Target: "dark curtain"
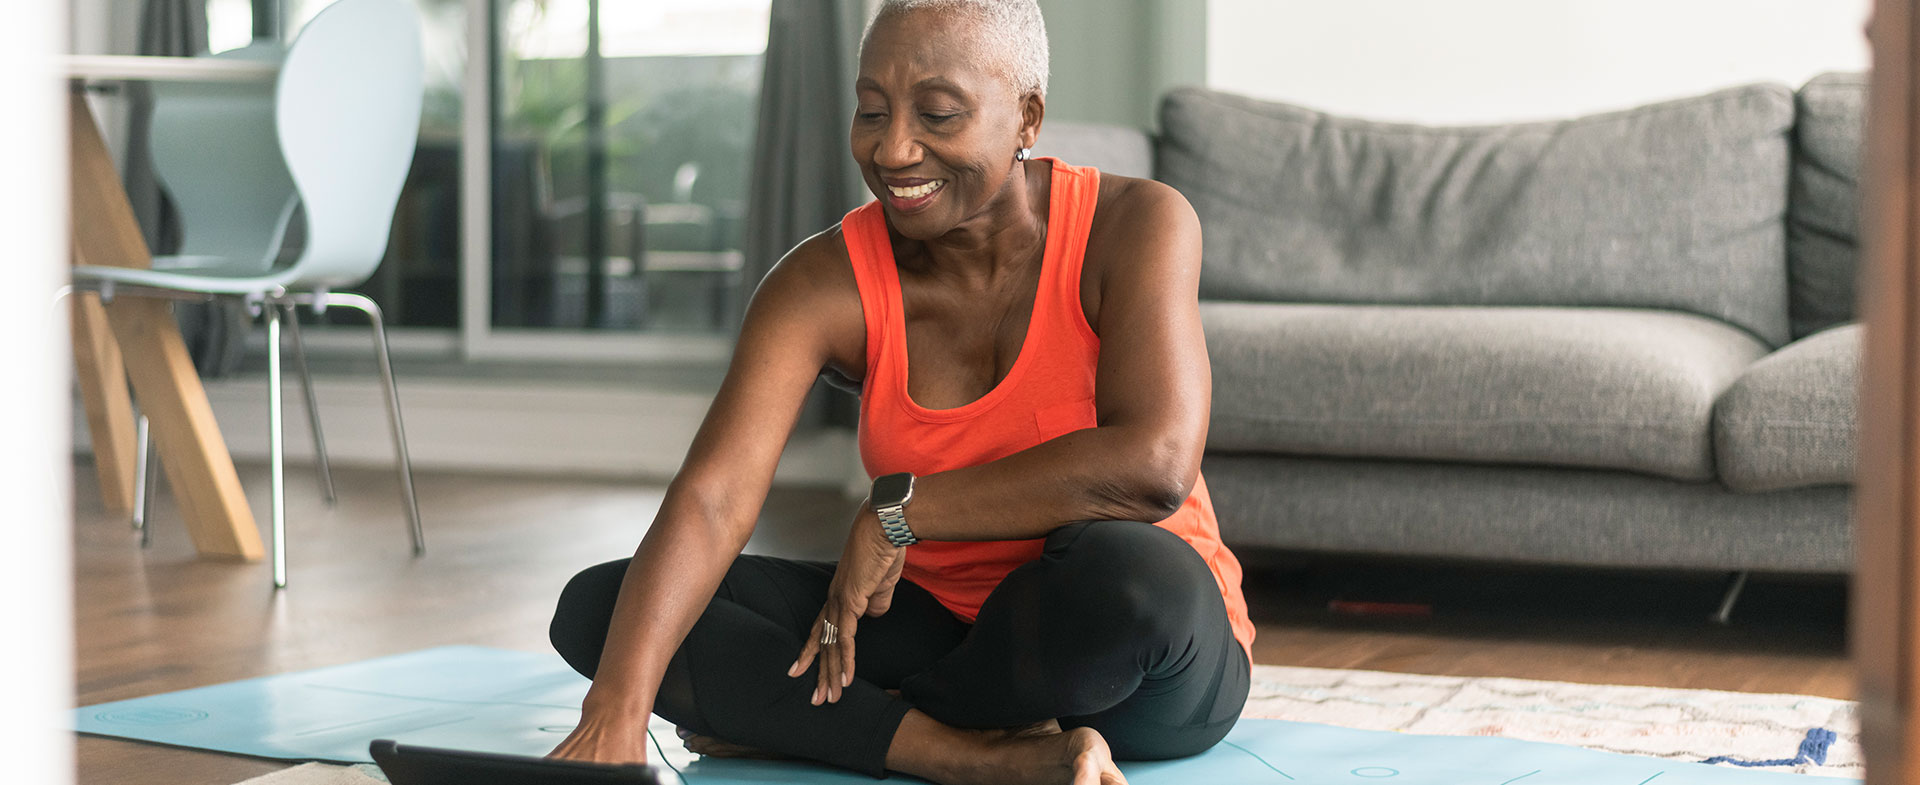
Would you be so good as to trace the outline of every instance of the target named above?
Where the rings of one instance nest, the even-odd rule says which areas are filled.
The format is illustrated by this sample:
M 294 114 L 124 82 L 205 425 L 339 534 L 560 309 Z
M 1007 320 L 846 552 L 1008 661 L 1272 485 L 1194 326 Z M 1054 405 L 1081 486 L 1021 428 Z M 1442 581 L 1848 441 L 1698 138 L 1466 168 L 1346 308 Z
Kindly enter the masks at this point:
M 756 284 L 784 253 L 802 240 L 837 223 L 846 212 L 869 199 L 848 149 L 859 38 L 866 18 L 862 0 L 773 0 L 756 131 L 745 243 L 746 279 Z M 857 399 L 817 384 L 802 421 L 851 426 L 857 422 Z
M 153 100 L 148 86 L 134 81 L 126 86 L 130 117 L 123 182 L 148 246 L 157 256 L 176 252 L 181 242 L 182 228 L 177 214 L 155 175 L 149 139 Z M 175 312 L 183 337 L 200 375 L 211 377 L 224 376 L 237 368 L 244 354 L 245 338 L 252 322 L 244 307 L 232 302 L 176 303 Z M 204 0 L 147 0 L 143 6 L 138 33 L 138 55 L 199 56 L 208 52 L 208 27 Z
M 251 0 L 250 4 L 252 13 L 252 33 L 255 41 L 266 40 L 281 40 L 281 22 L 283 15 L 282 0 Z

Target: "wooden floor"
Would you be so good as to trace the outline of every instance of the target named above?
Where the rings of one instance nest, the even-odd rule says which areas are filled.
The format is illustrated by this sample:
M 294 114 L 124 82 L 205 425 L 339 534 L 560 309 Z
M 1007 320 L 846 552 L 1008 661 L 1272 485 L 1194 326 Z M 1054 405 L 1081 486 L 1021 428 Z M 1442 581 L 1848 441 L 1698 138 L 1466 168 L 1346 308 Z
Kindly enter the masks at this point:
M 152 548 L 143 551 L 127 521 L 103 514 L 90 465 L 77 464 L 76 483 L 77 706 L 456 643 L 545 651 L 545 625 L 561 585 L 584 565 L 629 555 L 659 505 L 660 489 L 612 482 L 423 473 L 417 481 L 430 552 L 423 560 L 411 559 L 395 482 L 387 471 L 338 469 L 339 505 L 324 507 L 308 469 L 289 470 L 290 588 L 272 592 L 268 566 L 196 559 L 170 497 L 162 490 Z M 1852 697 L 1852 670 L 1845 657 L 1845 589 L 1838 579 L 1756 578 L 1728 628 L 1705 623 L 1721 589 L 1718 575 L 1498 568 L 1425 562 L 1315 558 L 1243 550 L 1249 602 L 1258 627 L 1257 662 L 1452 675 L 1483 675 Z M 81 783 L 230 783 L 280 768 L 287 764 L 81 736 L 77 771 Z M 853 506 L 831 491 L 775 491 L 750 551 L 807 558 L 834 558 Z M 1425 603 L 1434 609 L 1429 618 L 1350 617 L 1328 611 L 1331 600 Z M 265 525 L 266 475 L 263 467 L 240 467 L 260 521 Z

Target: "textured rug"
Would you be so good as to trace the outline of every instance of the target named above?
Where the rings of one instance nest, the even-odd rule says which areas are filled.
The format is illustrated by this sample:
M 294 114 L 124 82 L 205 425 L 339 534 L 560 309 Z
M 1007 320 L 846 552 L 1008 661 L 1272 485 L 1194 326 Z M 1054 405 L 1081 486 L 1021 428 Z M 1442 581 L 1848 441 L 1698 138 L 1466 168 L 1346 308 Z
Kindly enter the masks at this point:
M 1860 777 L 1863 773 L 1855 702 L 1808 696 L 1583 684 L 1498 678 L 1470 678 L 1256 665 L 1245 716 L 1319 723 L 1352 728 L 1430 735 L 1493 736 L 1582 747 L 1609 752 L 1827 776 Z
M 1245 716 L 1428 735 L 1493 736 L 1581 747 L 1609 752 L 1770 771 L 1857 778 L 1863 774 L 1854 702 L 1807 696 L 1657 688 L 1495 678 L 1448 677 L 1277 666 L 1255 666 Z M 385 782 L 376 768 L 311 763 L 245 781 L 245 785 L 369 785 Z M 656 736 L 665 744 L 668 762 L 682 767 L 692 757 L 674 745 L 671 727 L 655 719 Z

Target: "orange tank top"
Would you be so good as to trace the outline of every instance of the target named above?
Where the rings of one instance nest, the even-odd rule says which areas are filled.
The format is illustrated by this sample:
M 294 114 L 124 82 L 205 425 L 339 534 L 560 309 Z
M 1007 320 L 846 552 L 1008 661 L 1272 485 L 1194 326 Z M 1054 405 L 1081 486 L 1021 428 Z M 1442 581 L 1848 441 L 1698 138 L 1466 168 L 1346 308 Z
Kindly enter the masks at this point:
M 920 476 L 986 463 L 1079 429 L 1096 427 L 1095 380 L 1100 340 L 1086 321 L 1080 297 L 1082 263 L 1098 195 L 1099 173 L 1043 157 L 1053 166 L 1045 247 L 1038 289 L 1023 345 L 1007 376 L 983 397 L 954 409 L 926 409 L 910 399 L 902 296 L 886 218 L 879 202 L 871 202 L 848 213 L 841 224 L 862 302 L 866 333 L 866 373 L 862 386 L 858 442 L 864 467 L 871 477 L 905 471 Z M 907 549 L 903 575 L 928 591 L 958 617 L 971 624 L 991 591 L 1015 568 L 1040 556 L 1044 539 L 1008 541 L 958 542 L 924 541 Z M 1199 479 L 1179 511 L 1157 524 L 1184 539 L 1205 559 L 1220 589 L 1235 637 L 1250 653 L 1254 632 L 1241 591 L 1241 566 L 1222 543 L 1204 477 Z

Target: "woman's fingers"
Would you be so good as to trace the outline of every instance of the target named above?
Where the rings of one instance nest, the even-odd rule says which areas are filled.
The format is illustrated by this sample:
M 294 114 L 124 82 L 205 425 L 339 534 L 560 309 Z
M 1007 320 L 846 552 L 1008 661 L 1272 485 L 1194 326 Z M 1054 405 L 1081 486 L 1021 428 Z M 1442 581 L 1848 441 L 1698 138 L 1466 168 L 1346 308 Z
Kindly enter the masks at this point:
M 834 635 L 828 637 L 826 630 L 830 628 L 833 615 L 831 599 L 812 628 L 812 636 L 804 651 L 808 653 L 807 660 L 817 660 L 816 686 L 810 697 L 812 705 L 820 705 L 829 701 L 832 696 L 827 686 L 838 676 L 833 673 L 838 661 L 835 651 L 838 645 L 839 632 L 836 628 Z M 804 672 L 805 665 L 801 664 L 794 676 Z M 829 637 L 835 638 L 835 642 L 827 643 Z
M 837 698 L 835 691 L 838 680 L 838 659 L 833 653 L 833 649 L 839 645 L 835 644 L 828 646 L 819 671 L 819 703 L 833 703 Z
M 824 611 L 822 616 L 817 619 L 812 629 L 813 633 L 804 644 L 799 656 L 789 669 L 788 676 L 796 678 L 804 673 L 810 665 L 819 651 L 824 618 Z
M 834 696 L 831 687 L 838 679 L 837 671 L 838 661 L 835 651 L 839 643 L 836 639 L 835 643 L 822 645 L 815 691 L 811 700 L 814 705 L 832 702 Z
M 828 619 L 834 622 L 834 643 L 820 646 L 818 682 L 813 698 L 813 704 L 834 703 L 840 699 L 845 687 L 850 686 L 854 675 L 855 639 L 860 614 L 855 608 L 829 608 L 825 613 Z
M 855 672 L 855 635 L 861 614 L 854 612 L 848 612 L 844 614 L 845 621 L 841 629 L 841 639 L 836 647 L 841 665 L 837 668 L 839 677 L 835 684 L 836 700 L 840 690 L 850 685 Z

